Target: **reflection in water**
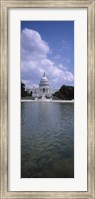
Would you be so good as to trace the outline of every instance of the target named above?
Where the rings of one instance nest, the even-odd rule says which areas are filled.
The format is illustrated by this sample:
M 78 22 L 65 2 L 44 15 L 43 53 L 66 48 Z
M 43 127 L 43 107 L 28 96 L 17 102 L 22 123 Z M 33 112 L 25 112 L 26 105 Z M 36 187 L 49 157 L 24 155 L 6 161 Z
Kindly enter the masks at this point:
M 70 103 L 48 103 L 41 102 L 43 103 L 22 102 L 21 105 L 21 177 L 24 178 L 73 178 L 74 176 L 74 104 Z

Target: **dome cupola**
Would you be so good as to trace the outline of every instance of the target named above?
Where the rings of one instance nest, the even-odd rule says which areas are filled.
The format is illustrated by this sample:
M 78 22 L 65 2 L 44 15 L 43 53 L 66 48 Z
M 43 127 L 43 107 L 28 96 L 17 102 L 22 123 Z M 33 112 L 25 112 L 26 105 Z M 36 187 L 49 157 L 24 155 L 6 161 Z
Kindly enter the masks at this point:
M 43 75 L 43 76 L 40 81 L 39 87 L 48 87 L 49 85 L 47 77 L 45 75 L 45 71 Z

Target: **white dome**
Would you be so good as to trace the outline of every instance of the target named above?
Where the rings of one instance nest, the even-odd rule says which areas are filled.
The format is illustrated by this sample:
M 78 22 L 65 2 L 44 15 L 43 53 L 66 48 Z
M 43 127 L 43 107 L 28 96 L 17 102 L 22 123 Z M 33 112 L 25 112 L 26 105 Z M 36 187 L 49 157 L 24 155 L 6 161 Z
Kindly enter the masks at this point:
M 48 80 L 46 76 L 45 77 L 45 72 L 42 78 L 41 78 L 39 86 L 42 87 L 50 86 L 49 85 Z

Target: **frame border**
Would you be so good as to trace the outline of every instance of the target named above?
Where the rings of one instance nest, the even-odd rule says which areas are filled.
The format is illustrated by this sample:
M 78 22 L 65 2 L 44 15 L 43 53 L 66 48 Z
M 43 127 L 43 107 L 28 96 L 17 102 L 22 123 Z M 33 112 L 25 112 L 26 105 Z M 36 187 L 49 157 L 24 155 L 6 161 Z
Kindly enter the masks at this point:
M 95 49 L 95 1 L 93 0 L 37 0 L 27 0 L 29 1 L 21 0 L 0 0 L 0 11 L 1 9 L 0 18 L 1 18 L 0 23 L 1 30 L 0 35 L 0 42 L 1 46 L 0 51 L 1 64 L 0 69 L 0 121 L 0 146 L 1 150 L 0 157 L 1 161 L 0 162 L 0 183 L 1 189 L 0 191 L 1 199 L 6 199 L 10 198 L 19 199 L 21 198 L 26 199 L 34 198 L 32 199 L 44 199 L 42 198 L 49 199 L 61 198 L 68 199 L 95 199 L 95 170 L 94 172 L 95 166 L 95 105 L 94 103 L 95 95 Z M 88 138 L 87 136 L 88 142 L 87 150 L 88 166 L 87 164 L 88 170 L 88 190 L 85 192 L 14 192 L 8 191 L 8 135 L 8 8 L 27 8 L 33 8 L 87 8 L 88 24 L 87 23 L 88 31 L 88 64 L 87 73 L 88 71 L 87 82 L 88 86 L 87 91 L 87 109 L 88 117 L 87 121 L 88 121 L 87 127 L 88 131 Z

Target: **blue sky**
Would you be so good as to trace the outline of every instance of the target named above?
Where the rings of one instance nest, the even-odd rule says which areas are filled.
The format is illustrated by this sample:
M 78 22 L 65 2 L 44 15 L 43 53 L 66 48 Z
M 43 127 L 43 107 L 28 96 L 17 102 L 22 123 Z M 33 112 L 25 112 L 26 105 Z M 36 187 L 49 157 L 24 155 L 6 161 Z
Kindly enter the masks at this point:
M 74 85 L 74 22 L 72 21 L 22 21 L 21 24 L 21 76 L 22 82 L 24 82 L 27 88 L 35 87 L 39 87 L 39 82 L 44 72 L 44 70 L 49 81 L 50 86 L 54 88 L 60 88 L 63 84 L 68 85 Z

